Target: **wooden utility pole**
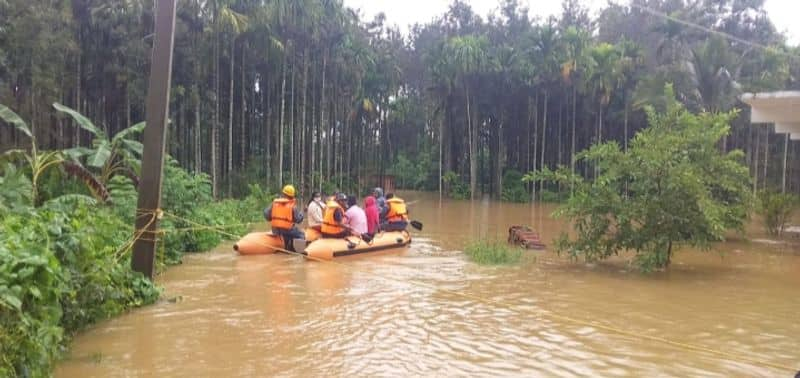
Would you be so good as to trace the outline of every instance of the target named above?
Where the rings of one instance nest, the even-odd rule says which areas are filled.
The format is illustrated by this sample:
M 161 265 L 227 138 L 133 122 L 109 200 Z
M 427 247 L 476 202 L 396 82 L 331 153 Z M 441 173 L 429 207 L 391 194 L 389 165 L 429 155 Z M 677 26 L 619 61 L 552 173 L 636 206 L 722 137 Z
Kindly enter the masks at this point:
M 156 211 L 160 206 L 162 179 L 162 171 L 165 151 L 166 127 L 168 112 L 175 25 L 176 0 L 156 0 L 155 13 L 155 34 L 146 105 L 146 126 L 144 130 L 144 148 L 142 158 L 142 176 L 139 185 L 139 193 L 135 225 L 137 238 L 133 246 L 132 269 L 152 279 L 154 272 L 156 244 L 158 222 Z

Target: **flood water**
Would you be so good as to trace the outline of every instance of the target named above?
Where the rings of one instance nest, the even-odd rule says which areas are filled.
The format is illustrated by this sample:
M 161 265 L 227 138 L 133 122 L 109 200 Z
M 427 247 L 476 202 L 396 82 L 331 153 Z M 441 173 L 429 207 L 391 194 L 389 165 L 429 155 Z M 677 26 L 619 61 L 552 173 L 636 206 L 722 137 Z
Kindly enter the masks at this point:
M 163 301 L 102 323 L 76 337 L 69 356 L 56 368 L 56 377 L 160 376 L 165 377 L 324 376 L 701 376 L 792 377 L 796 373 L 633 336 L 646 335 L 800 369 L 800 253 L 790 244 L 768 243 L 756 224 L 748 234 L 749 240 L 739 239 L 716 245 L 711 252 L 679 250 L 668 272 L 643 275 L 628 267 L 624 258 L 591 265 L 557 256 L 553 251 L 529 252 L 522 264 L 510 267 L 481 267 L 467 261 L 459 251 L 466 240 L 475 235 L 505 237 L 510 224 L 527 224 L 540 231 L 545 242 L 552 241 L 564 224 L 549 217 L 555 206 L 440 200 L 436 194 L 405 193 L 412 216 L 425 224 L 406 251 L 342 258 L 332 263 L 311 262 L 285 254 L 237 257 L 227 243 L 211 253 L 187 255 L 183 265 L 171 268 L 157 280 L 165 289 Z M 589 322 L 628 332 L 624 334 L 593 326 Z

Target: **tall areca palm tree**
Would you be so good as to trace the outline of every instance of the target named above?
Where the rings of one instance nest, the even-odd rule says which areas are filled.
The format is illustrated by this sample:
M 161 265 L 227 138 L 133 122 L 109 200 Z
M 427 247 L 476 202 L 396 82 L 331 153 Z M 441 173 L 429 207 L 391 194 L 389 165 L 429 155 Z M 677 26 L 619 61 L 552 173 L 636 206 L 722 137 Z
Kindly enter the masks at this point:
M 474 199 L 477 188 L 477 174 L 478 146 L 477 127 L 473 123 L 473 118 L 471 106 L 472 99 L 470 94 L 471 84 L 474 76 L 483 72 L 493 64 L 487 52 L 488 46 L 488 39 L 484 36 L 469 35 L 462 37 L 455 37 L 448 41 L 445 49 L 452 65 L 451 73 L 455 74 L 460 80 L 464 91 L 467 126 L 470 156 L 470 182 L 471 198 Z
M 550 93 L 550 87 L 557 81 L 563 60 L 562 55 L 563 51 L 561 38 L 555 25 L 555 20 L 551 18 L 547 23 L 537 28 L 533 36 L 533 45 L 529 52 L 531 58 L 539 68 L 535 79 L 537 86 L 543 95 L 542 129 L 541 136 L 540 163 L 539 167 L 545 167 L 545 161 L 547 141 L 548 113 L 548 109 Z M 540 194 L 544 188 L 544 181 L 540 181 Z M 534 157 L 534 169 L 538 168 Z M 538 103 L 534 105 L 538 108 Z
M 592 57 L 595 62 L 595 66 L 592 75 L 591 80 L 596 99 L 598 102 L 598 126 L 596 136 L 596 143 L 602 143 L 603 121 L 604 108 L 609 104 L 612 93 L 618 85 L 620 77 L 619 57 L 619 51 L 615 46 L 605 43 L 601 43 L 593 48 L 591 52 Z
M 620 56 L 618 61 L 619 69 L 618 73 L 619 77 L 620 86 L 623 92 L 623 105 L 624 109 L 623 124 L 623 140 L 624 150 L 627 152 L 629 135 L 628 127 L 631 98 L 631 92 L 635 85 L 639 81 L 644 62 L 643 54 L 641 47 L 630 40 L 624 39 L 618 45 Z
M 589 54 L 590 36 L 586 30 L 581 30 L 571 27 L 564 31 L 564 40 L 566 60 L 561 65 L 562 73 L 562 79 L 572 88 L 572 110 L 570 164 L 572 173 L 575 174 L 577 104 L 578 90 L 586 85 L 586 81 L 592 74 L 595 64 L 595 62 Z

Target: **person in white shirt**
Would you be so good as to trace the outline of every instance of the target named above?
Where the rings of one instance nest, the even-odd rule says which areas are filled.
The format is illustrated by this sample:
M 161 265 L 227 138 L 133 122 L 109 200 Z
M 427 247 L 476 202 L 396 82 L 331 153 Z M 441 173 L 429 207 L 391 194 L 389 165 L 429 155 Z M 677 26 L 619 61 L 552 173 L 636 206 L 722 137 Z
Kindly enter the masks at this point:
M 306 209 L 308 222 L 308 227 L 319 231 L 323 222 L 323 215 L 325 207 L 325 204 L 322 200 L 322 195 L 318 192 L 313 192 L 311 201 L 308 204 Z

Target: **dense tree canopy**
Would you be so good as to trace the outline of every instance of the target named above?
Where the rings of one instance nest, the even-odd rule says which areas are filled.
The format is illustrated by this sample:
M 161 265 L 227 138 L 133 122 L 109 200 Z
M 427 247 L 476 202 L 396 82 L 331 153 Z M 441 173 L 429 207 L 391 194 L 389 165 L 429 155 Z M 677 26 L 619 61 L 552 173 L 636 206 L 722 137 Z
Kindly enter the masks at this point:
M 736 96 L 743 91 L 797 88 L 800 69 L 798 48 L 789 47 L 767 17 L 761 0 L 633 0 L 626 6 L 609 5 L 593 20 L 577 0 L 564 0 L 561 16 L 544 19 L 534 18 L 514 0 L 504 0 L 487 20 L 480 17 L 464 2 L 455 0 L 444 15 L 428 23 L 414 26 L 407 37 L 385 24 L 383 15 L 366 21 L 338 0 L 179 0 L 170 117 L 170 153 L 186 168 L 211 175 L 215 194 L 233 195 L 253 180 L 274 187 L 291 180 L 306 192 L 312 189 L 357 188 L 369 175 L 396 174 L 403 186 L 464 193 L 502 195 L 506 173 L 566 165 L 588 179 L 597 175 L 596 166 L 573 159 L 576 152 L 600 141 L 617 141 L 625 149 L 631 136 L 645 125 L 644 104 L 664 108 L 663 85 L 672 82 L 678 99 L 691 111 L 725 111 L 743 107 Z M 75 126 L 50 105 L 58 101 L 93 119 L 103 135 L 113 136 L 142 120 L 152 34 L 153 0 L 0 1 L 0 101 L 27 119 L 42 148 L 90 147 L 97 134 Z M 790 190 L 800 191 L 796 146 L 764 128 L 751 128 L 745 110 L 734 121 L 731 136 L 720 141 L 721 150 L 744 149 L 755 188 L 780 185 L 785 175 Z M 26 146 L 27 138 L 13 128 L 0 128 L 0 150 Z M 562 188 L 541 182 L 527 187 L 533 197 Z M 695 23 L 735 37 L 724 38 L 674 20 Z M 788 154 L 787 172 L 782 155 Z

